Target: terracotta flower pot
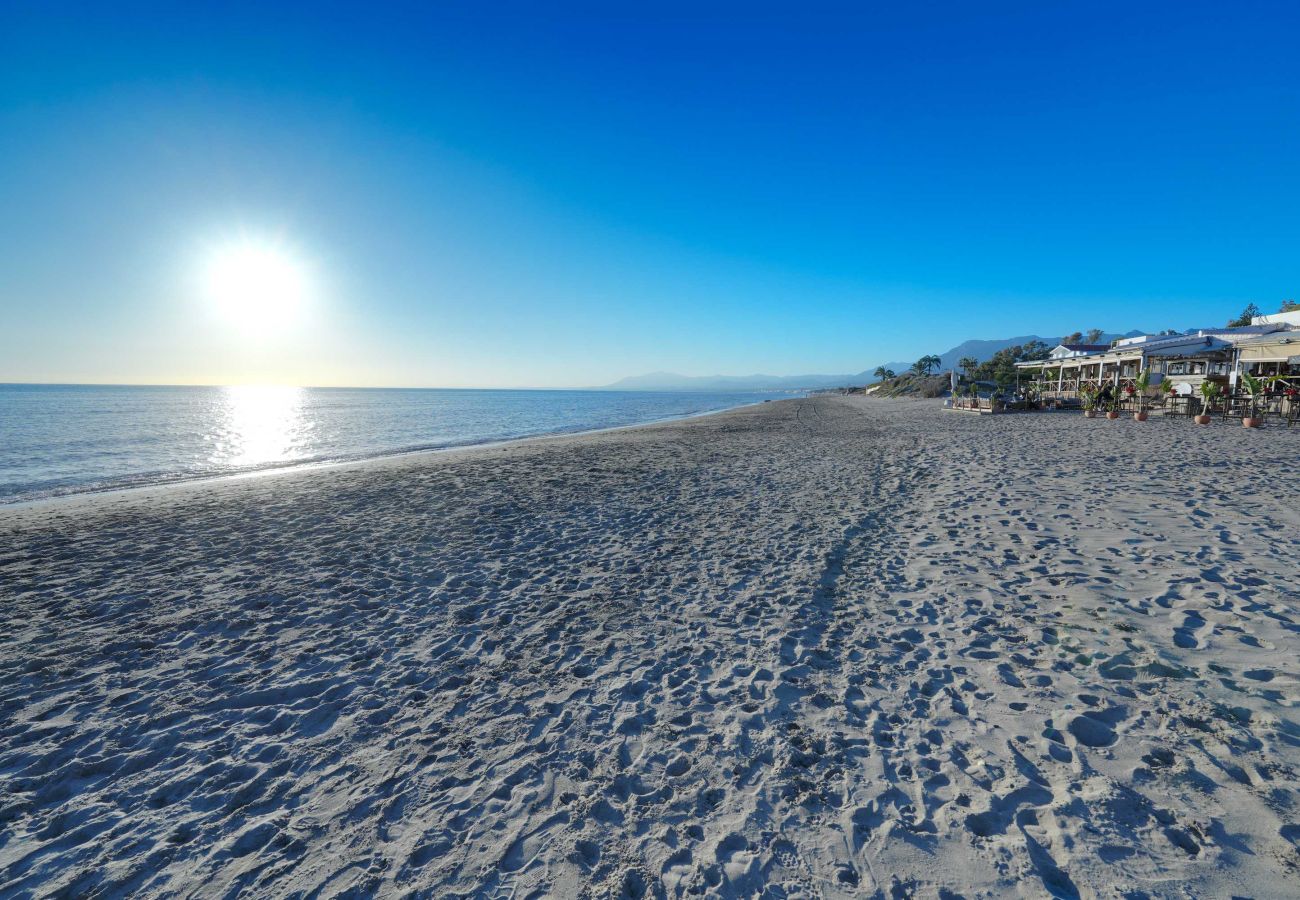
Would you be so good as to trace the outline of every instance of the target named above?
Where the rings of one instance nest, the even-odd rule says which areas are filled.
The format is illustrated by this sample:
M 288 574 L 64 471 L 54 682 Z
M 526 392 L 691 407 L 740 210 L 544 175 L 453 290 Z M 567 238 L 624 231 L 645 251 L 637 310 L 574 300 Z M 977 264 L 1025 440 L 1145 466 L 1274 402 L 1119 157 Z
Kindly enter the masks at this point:
M 1262 426 L 1263 422 L 1262 417 L 1243 417 L 1242 422 L 1243 426 L 1247 428 L 1258 428 Z
M 1195 423 L 1199 425 L 1209 425 L 1211 421 L 1211 417 L 1208 415 L 1198 415 L 1194 417 Z
M 1120 417 L 1118 412 L 1112 411 L 1108 411 L 1106 415 L 1109 420 L 1115 420 Z
M 1145 411 L 1138 411 L 1133 414 L 1134 420 L 1140 422 L 1144 422 L 1148 420 L 1148 413 Z

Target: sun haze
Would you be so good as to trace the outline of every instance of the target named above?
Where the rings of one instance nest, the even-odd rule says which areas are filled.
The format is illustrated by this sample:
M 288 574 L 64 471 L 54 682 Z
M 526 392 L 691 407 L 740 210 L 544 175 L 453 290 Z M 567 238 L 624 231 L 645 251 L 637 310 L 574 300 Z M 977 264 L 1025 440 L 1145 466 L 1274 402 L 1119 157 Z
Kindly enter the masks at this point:
M 307 277 L 300 262 L 296 261 L 287 250 L 269 242 L 246 238 L 216 246 L 210 251 L 203 265 L 204 289 L 219 317 L 250 333 L 268 333 L 289 326 L 307 299 Z
M 1065 334 L 1089 325 L 1152 330 L 1214 324 L 1249 302 L 1286 298 L 1297 276 L 1300 133 L 1295 4 L 1100 4 L 800 6 L 657 4 L 634 16 L 612 6 L 435 4 L 359 9 L 302 4 L 84 5 L 72 15 L 46 3 L 6 5 L 0 13 L 0 317 L 21 327 L 0 329 L 0 381 L 275 382 L 347 385 L 583 386 L 661 369 L 689 374 L 847 372 L 944 349 L 970 338 Z

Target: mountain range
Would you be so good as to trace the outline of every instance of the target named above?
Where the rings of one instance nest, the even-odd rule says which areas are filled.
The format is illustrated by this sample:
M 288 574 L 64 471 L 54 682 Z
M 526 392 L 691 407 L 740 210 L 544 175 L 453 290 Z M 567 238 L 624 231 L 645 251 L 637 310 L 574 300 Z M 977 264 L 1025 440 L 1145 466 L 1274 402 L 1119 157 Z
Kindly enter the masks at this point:
M 626 377 L 599 389 L 609 390 L 656 391 L 694 391 L 723 392 L 730 391 L 807 390 L 864 385 L 878 381 L 873 372 L 880 365 L 899 373 L 906 372 L 911 362 L 896 361 L 873 365 L 857 374 L 812 374 L 779 376 L 766 374 L 690 376 L 667 372 L 659 372 Z M 1049 338 L 1037 335 L 1025 335 L 1008 338 L 986 340 L 976 339 L 968 340 L 940 354 L 939 372 L 955 368 L 960 359 L 969 356 L 983 363 L 1001 349 L 1033 341 L 1040 341 L 1051 347 L 1060 342 L 1058 337 Z M 1101 343 L 1108 343 L 1118 338 L 1136 335 L 1142 332 L 1133 331 L 1126 334 L 1104 334 Z

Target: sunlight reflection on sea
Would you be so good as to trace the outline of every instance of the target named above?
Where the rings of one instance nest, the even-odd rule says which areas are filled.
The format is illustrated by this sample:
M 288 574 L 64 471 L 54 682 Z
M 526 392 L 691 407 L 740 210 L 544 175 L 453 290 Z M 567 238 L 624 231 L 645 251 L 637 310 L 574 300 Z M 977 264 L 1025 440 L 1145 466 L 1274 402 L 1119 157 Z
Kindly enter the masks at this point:
M 209 436 L 214 448 L 210 460 L 214 465 L 243 467 L 279 464 L 307 458 L 311 444 L 312 423 L 304 413 L 305 392 L 303 388 L 284 386 L 231 386 L 222 389 L 222 408 L 216 430 Z
M 660 393 L 656 392 L 312 388 L 269 386 L 218 387 L 0 384 L 0 503 L 80 492 L 230 474 L 317 462 L 350 460 L 386 453 L 488 442 L 532 435 L 628 425 L 742 405 L 772 397 L 748 393 Z

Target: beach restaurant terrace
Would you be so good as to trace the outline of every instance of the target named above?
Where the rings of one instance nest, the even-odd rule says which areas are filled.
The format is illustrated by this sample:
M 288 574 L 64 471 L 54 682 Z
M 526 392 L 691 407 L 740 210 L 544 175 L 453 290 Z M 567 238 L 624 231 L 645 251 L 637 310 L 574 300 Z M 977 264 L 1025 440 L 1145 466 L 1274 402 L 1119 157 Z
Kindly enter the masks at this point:
M 1300 330 L 1255 336 L 1241 341 L 1236 346 L 1236 370 L 1234 374 L 1247 373 L 1257 377 L 1275 378 L 1289 387 L 1300 387 Z
M 1300 410 L 1300 324 L 1288 315 L 1273 321 L 1256 319 L 1253 325 L 1200 331 L 1194 334 L 1145 336 L 1122 339 L 1104 350 L 1059 345 L 1046 360 L 1017 363 L 1017 369 L 1030 378 L 1029 387 L 1041 402 L 1056 406 L 1073 406 L 1081 402 L 1084 389 L 1110 386 L 1115 397 L 1131 404 L 1137 379 L 1142 370 L 1150 372 L 1150 392 L 1166 381 L 1173 386 L 1168 403 L 1149 395 L 1147 400 L 1168 413 L 1190 415 L 1206 406 L 1229 416 L 1240 416 L 1253 409 L 1294 422 Z M 1208 381 L 1220 384 L 1220 396 L 1210 404 L 1199 398 L 1201 384 Z M 1258 377 L 1264 382 L 1262 393 L 1251 397 L 1242 375 Z
M 1059 351 L 1068 350 L 1067 345 L 1060 345 L 1046 360 L 1017 363 L 1017 369 L 1031 378 L 1037 393 L 1045 400 L 1068 404 L 1079 401 L 1083 388 L 1110 384 L 1116 391 L 1132 385 L 1143 369 L 1153 372 L 1153 384 L 1167 377 L 1175 382 L 1180 393 L 1189 393 L 1206 378 L 1227 382 L 1232 370 L 1233 350 L 1232 343 L 1221 336 L 1204 333 L 1192 335 L 1160 336 L 1144 336 L 1122 339 L 1109 348 L 1080 353 Z

